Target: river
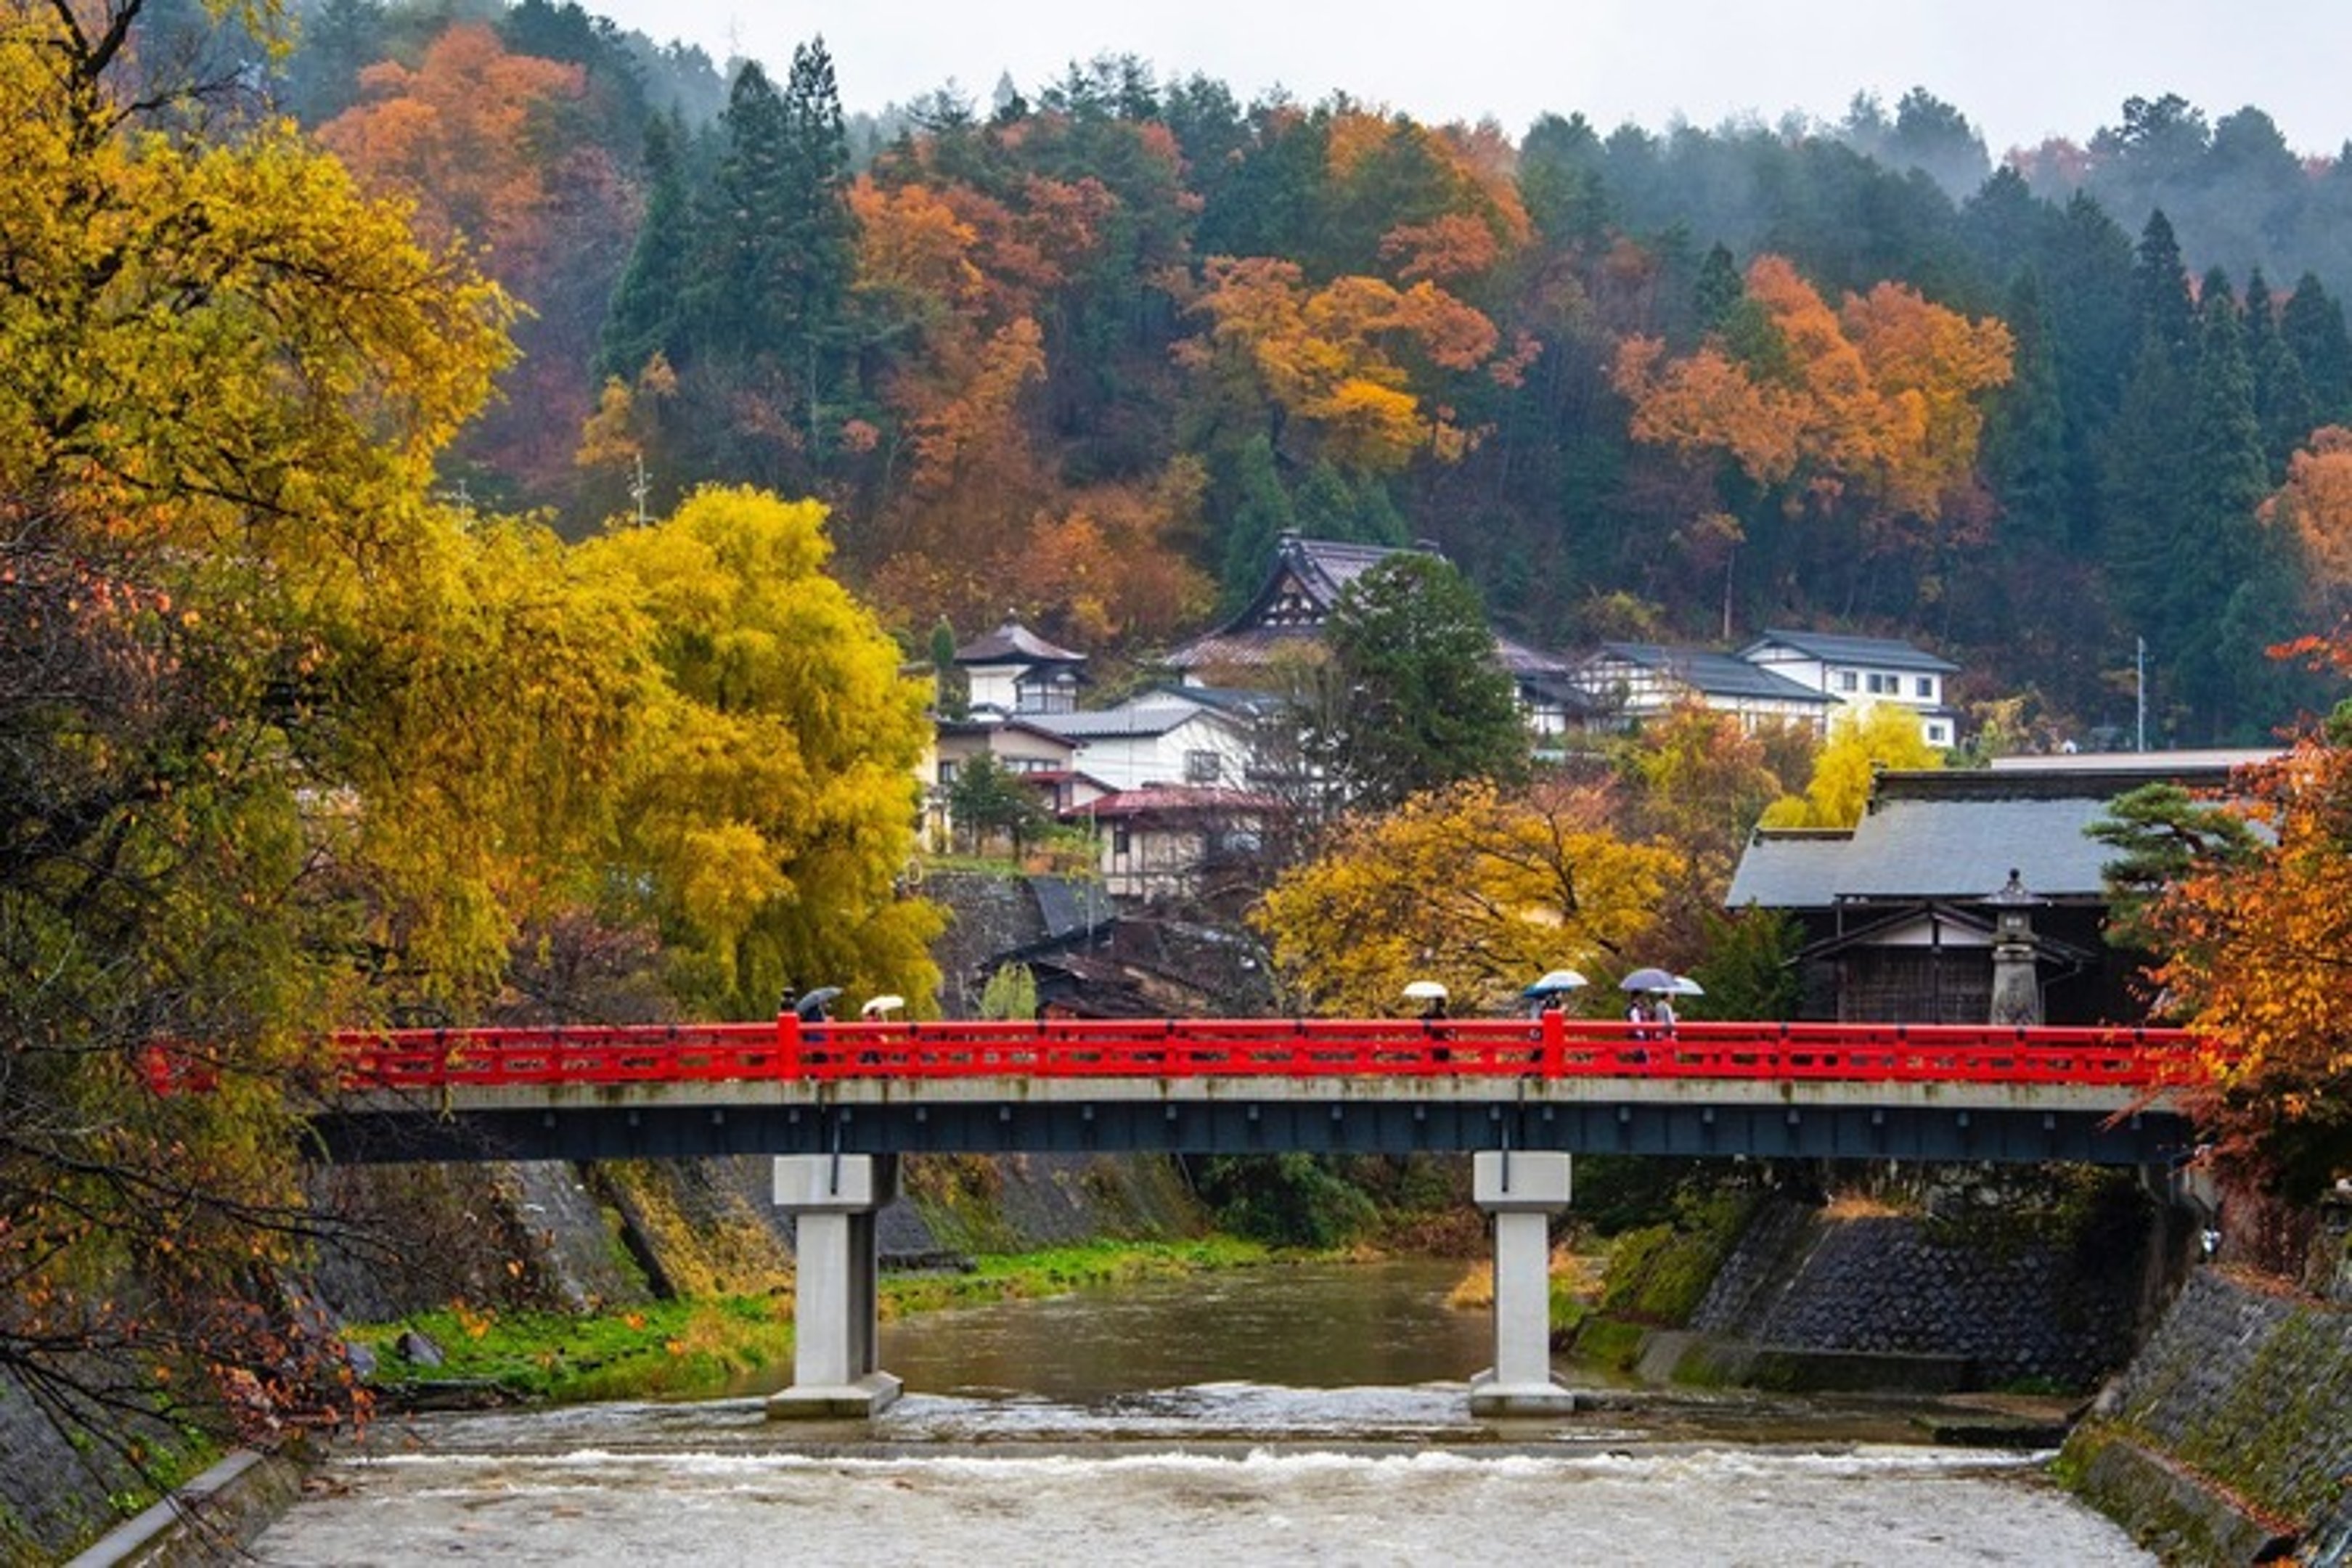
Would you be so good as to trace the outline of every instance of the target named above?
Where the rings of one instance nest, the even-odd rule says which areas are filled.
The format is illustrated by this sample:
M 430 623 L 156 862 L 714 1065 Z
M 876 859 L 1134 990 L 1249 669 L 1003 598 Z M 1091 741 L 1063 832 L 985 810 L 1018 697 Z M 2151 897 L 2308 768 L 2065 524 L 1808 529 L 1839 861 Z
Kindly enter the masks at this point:
M 1561 1365 L 1602 1407 L 1543 1421 L 1472 1419 L 1463 1379 L 1489 1352 L 1486 1316 L 1444 1306 L 1459 1266 L 1407 1263 L 1266 1268 L 920 1316 L 885 1326 L 881 1362 L 908 1381 L 908 1395 L 873 1424 L 771 1424 L 756 1390 L 719 1400 L 392 1418 L 331 1465 L 254 1549 L 264 1563 L 358 1566 L 466 1559 L 509 1563 L 1421 1563 L 1482 1558 L 1576 1563 L 2148 1563 L 2125 1534 L 2043 1479 L 2045 1455 L 1926 1445 L 1911 1405 L 1626 1388 Z

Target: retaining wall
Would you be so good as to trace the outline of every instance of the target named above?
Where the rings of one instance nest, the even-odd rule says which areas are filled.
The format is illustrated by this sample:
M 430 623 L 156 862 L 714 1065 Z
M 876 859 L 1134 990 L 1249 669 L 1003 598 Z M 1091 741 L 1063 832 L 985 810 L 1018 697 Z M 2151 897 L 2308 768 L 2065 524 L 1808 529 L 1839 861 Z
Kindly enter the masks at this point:
M 2191 1275 L 2156 1332 L 2065 1445 L 2063 1468 L 2082 1493 L 2168 1560 L 2203 1563 L 2272 1561 L 2291 1551 L 2305 1564 L 2352 1563 L 2352 1305 L 2295 1291 L 2266 1279 L 2209 1267 Z

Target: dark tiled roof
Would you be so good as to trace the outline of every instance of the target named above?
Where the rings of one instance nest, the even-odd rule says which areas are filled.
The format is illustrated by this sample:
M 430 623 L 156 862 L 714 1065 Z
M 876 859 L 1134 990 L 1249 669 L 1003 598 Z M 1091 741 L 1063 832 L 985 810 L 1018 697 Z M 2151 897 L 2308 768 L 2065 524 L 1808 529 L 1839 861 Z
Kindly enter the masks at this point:
M 955 662 L 961 666 L 1011 663 L 1083 664 L 1087 656 L 1055 646 L 1015 621 L 1008 620 L 992 632 L 956 650 Z
M 1327 611 L 1341 591 L 1357 577 L 1389 556 L 1407 552 L 1392 547 L 1348 542 L 1317 540 L 1290 536 L 1285 538 L 1277 555 L 1276 572 L 1286 565 L 1292 567 Z
M 2067 769 L 1925 770 L 1881 773 L 1868 811 L 1850 835 L 1759 833 L 1743 855 L 1726 899 L 1728 905 L 1822 909 L 1844 899 L 1981 899 L 2004 884 L 2012 868 L 2035 895 L 2058 900 L 2104 900 L 2103 868 L 2116 851 L 2087 836 L 2085 828 L 2107 816 L 2114 798 L 2143 784 L 2171 781 L 2191 787 L 2220 785 L 2229 772 L 2203 759 L 2168 766 L 2161 753 L 2148 753 L 2128 773 Z
M 1601 653 L 1580 667 L 1590 675 L 1599 672 L 1600 661 L 1612 658 L 1670 677 L 1701 693 L 1716 696 L 1781 700 L 1825 707 L 1836 700 L 1826 694 L 1733 656 L 1697 648 L 1651 644 L 1608 642 L 1601 645 Z
M 1959 667 L 1902 640 L 1782 629 L 1767 628 L 1759 639 L 1741 651 L 1740 658 L 1751 658 L 1760 650 L 1778 645 L 1828 664 L 1878 667 L 1883 668 L 1955 674 Z
M 1572 667 L 1570 661 L 1497 634 L 1495 638 L 1496 653 L 1505 668 L 1516 678 L 1522 679 L 1567 675 Z
M 1075 741 L 1165 734 L 1212 710 L 1202 704 L 1170 700 L 1144 703 L 1106 710 L 1030 715 L 1030 722 L 1060 737 Z

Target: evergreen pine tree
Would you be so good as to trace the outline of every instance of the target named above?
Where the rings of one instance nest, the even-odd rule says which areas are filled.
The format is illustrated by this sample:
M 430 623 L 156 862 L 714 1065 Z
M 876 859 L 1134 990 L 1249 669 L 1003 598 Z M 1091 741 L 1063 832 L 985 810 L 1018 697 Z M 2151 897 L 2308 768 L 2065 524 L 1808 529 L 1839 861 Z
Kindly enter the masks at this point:
M 2152 340 L 2169 353 L 2177 364 L 2185 367 L 2197 353 L 2198 314 L 2188 289 L 2188 279 L 2175 232 L 2161 208 L 2152 211 L 2137 248 L 2133 274 L 2133 295 L 2138 334 L 2143 344 Z
M 1236 456 L 1233 483 L 1237 495 L 1228 518 L 1221 561 L 1221 603 L 1226 614 L 1239 613 L 1261 584 L 1280 536 L 1297 527 L 1295 512 L 1276 469 L 1271 438 L 1262 431 L 1252 436 Z
M 2280 332 L 2301 370 L 2315 426 L 2326 424 L 2352 424 L 2352 342 L 2340 303 L 2328 295 L 2315 274 L 2303 273 L 2280 312 Z
M 2006 512 L 2005 535 L 2015 543 L 2064 549 L 2069 542 L 2069 494 L 2065 419 L 2051 328 L 2033 272 L 2021 273 L 2012 286 L 2004 313 L 2014 340 L 2011 379 L 1994 402 L 1985 432 L 1983 462 Z
M 2284 623 L 2264 600 L 2280 587 L 2256 510 L 2270 489 L 2243 323 L 2229 279 L 2216 269 L 2205 278 L 2199 320 L 2198 354 L 2192 382 L 2180 543 L 2170 564 L 2174 579 L 2172 635 L 2177 691 L 2195 736 L 2209 740 L 2254 738 L 2287 715 L 2268 710 L 2278 693 L 2264 650 Z
M 2273 488 L 2284 480 L 2291 454 L 2306 440 L 2315 422 L 2302 369 L 2281 331 L 2276 307 L 2259 267 L 2249 276 L 2243 312 L 2248 360 L 2252 374 L 2255 411 L 2265 457 L 2268 483 Z
M 618 282 L 602 330 L 595 369 L 599 377 L 635 378 L 657 352 L 677 364 L 686 359 L 686 321 L 681 311 L 696 243 L 692 205 L 684 166 L 685 127 L 675 116 L 649 121 L 645 131 L 644 163 L 647 191 L 645 217 L 630 256 Z

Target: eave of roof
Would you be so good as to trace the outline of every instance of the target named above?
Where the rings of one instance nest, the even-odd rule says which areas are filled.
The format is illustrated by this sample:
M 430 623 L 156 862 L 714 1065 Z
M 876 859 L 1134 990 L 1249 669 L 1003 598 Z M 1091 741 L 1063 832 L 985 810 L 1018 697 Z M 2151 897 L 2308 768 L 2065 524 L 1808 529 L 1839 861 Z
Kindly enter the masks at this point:
M 1769 628 L 1737 656 L 1745 660 L 1760 649 L 1778 645 L 1826 663 L 1876 666 L 1885 668 L 1941 673 L 1958 673 L 1958 666 L 1900 639 Z

